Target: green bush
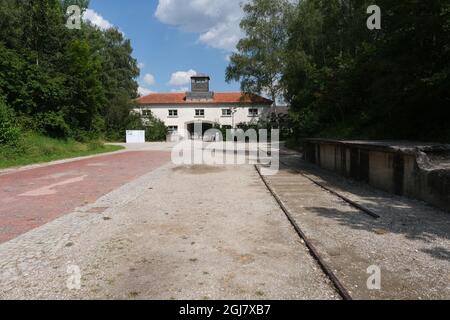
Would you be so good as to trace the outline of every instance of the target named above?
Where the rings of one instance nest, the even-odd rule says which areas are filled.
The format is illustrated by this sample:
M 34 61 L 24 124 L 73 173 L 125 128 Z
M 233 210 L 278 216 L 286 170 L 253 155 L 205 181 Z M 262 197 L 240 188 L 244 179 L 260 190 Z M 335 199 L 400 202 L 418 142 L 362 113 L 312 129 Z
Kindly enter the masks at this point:
M 167 128 L 163 122 L 157 119 L 153 119 L 152 121 L 145 126 L 146 136 L 146 141 L 151 141 L 149 142 L 158 141 L 165 141 L 167 136 L 168 132 Z
M 53 138 L 64 138 L 68 137 L 70 133 L 70 129 L 69 125 L 65 122 L 64 116 L 62 112 L 46 112 L 48 113 L 38 115 L 39 122 L 39 126 L 43 132 L 45 134 Z
M 18 144 L 20 140 L 20 130 L 14 122 L 14 118 L 12 112 L 0 98 L 0 145 L 9 145 L 13 146 Z
M 132 116 L 128 126 L 128 130 L 145 130 L 146 134 L 146 141 L 152 142 L 159 141 L 165 141 L 168 133 L 168 129 L 165 125 L 164 122 L 156 118 L 152 114 L 149 114 L 142 120 L 140 116 L 136 115 Z

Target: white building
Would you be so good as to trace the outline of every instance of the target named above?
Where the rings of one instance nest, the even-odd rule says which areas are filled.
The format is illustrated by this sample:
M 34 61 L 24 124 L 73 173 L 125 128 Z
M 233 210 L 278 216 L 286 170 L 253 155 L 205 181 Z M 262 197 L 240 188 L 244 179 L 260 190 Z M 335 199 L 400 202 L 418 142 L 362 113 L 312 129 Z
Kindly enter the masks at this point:
M 209 88 L 210 76 L 199 74 L 191 78 L 191 91 L 184 93 L 154 93 L 146 96 L 140 97 L 137 101 L 139 108 L 135 110 L 143 116 L 150 112 L 165 123 L 172 135 L 179 136 L 183 138 L 189 138 L 193 136 L 195 124 L 201 125 L 203 133 L 216 124 L 230 129 L 241 123 L 254 123 L 271 112 L 272 101 L 257 95 L 245 94 L 238 92 L 225 93 L 211 92 Z

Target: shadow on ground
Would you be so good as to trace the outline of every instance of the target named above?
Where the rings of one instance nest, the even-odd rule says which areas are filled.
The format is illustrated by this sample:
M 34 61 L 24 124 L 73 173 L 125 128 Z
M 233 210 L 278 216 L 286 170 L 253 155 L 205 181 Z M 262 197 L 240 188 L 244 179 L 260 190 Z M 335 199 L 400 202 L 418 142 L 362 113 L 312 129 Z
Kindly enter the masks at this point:
M 446 212 L 434 208 L 422 202 L 409 199 L 389 194 L 359 182 L 348 180 L 307 163 L 295 157 L 285 160 L 288 166 L 284 165 L 279 170 L 292 174 L 300 174 L 299 170 L 330 188 L 341 193 L 345 189 L 345 195 L 360 204 L 380 215 L 380 219 L 374 219 L 363 213 L 359 215 L 351 214 L 356 209 L 349 207 L 348 211 L 324 207 L 309 207 L 305 209 L 316 213 L 322 217 L 336 221 L 340 224 L 359 230 L 364 230 L 379 235 L 390 233 L 402 235 L 411 240 L 419 240 L 431 245 L 437 241 L 445 241 L 450 239 L 450 215 Z M 450 249 L 441 246 L 437 246 L 433 248 L 424 249 L 420 250 L 436 259 L 450 261 Z

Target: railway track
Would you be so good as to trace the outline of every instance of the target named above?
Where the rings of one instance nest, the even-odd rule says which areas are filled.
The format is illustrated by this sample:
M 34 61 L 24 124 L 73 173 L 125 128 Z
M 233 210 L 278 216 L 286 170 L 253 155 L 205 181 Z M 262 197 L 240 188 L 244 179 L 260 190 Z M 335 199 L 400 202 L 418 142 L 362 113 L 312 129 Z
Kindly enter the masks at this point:
M 352 206 L 366 214 L 375 219 L 379 219 L 380 217 L 379 215 L 367 208 L 355 202 L 336 191 L 315 180 L 296 168 L 291 168 L 291 170 L 292 170 L 306 178 L 321 188 L 327 191 L 343 200 Z M 288 167 L 290 167 L 290 165 L 280 160 L 280 163 Z
M 288 219 L 298 235 L 305 243 L 311 254 L 333 285 L 340 296 L 345 300 L 352 300 L 350 293 L 340 281 L 328 265 L 300 227 L 296 222 L 288 208 L 284 204 L 280 197 L 276 193 L 270 185 L 266 178 L 262 174 L 258 165 L 254 166 L 263 182 L 278 204 Z M 301 175 L 324 190 L 343 200 L 350 205 L 371 217 L 375 219 L 380 219 L 379 215 L 367 208 L 353 201 L 347 197 L 317 181 L 301 171 L 284 162 L 280 158 L 280 163 L 288 167 L 295 172 Z
M 284 165 L 288 167 L 292 170 L 306 178 L 312 182 L 316 185 L 328 192 L 338 197 L 357 209 L 375 219 L 379 219 L 380 217 L 379 215 L 367 208 L 355 202 L 336 191 L 326 186 L 310 177 L 301 171 L 295 168 L 293 168 L 288 164 L 280 159 L 279 158 L 279 162 Z M 270 151 L 265 151 L 268 155 L 272 155 Z M 265 150 L 262 150 L 259 147 L 259 150 L 263 151 Z
M 345 300 L 353 300 L 349 292 L 334 273 L 300 227 L 296 222 L 288 208 L 284 204 L 280 197 L 276 193 L 270 185 L 266 178 L 262 174 L 258 165 L 254 166 L 263 182 L 278 204 L 288 219 L 298 235 L 305 243 L 311 254 L 333 285 L 340 296 Z M 345 196 L 317 181 L 301 171 L 284 162 L 280 158 L 280 163 L 288 167 L 295 172 L 301 175 L 324 190 L 343 200 L 350 205 L 364 213 L 375 219 L 379 219 L 381 217 L 369 209 L 353 201 Z
M 296 222 L 289 210 L 284 204 L 283 202 L 270 185 L 266 178 L 262 174 L 258 165 L 255 165 L 255 168 L 263 182 L 278 204 L 288 219 L 298 235 L 304 242 L 313 258 L 314 258 L 324 273 L 331 282 L 342 299 L 347 300 L 353 300 L 348 290 L 347 290 L 321 256 L 318 251 L 311 242 Z

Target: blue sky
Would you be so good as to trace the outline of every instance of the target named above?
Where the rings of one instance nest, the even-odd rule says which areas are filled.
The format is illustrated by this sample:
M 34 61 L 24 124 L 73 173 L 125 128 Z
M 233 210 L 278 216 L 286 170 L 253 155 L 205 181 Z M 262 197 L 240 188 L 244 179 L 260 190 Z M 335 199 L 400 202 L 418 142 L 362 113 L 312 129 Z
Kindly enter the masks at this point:
M 186 82 L 193 71 L 207 73 L 212 77 L 211 87 L 212 91 L 239 91 L 239 83 L 226 84 L 225 79 L 225 69 L 228 64 L 227 58 L 242 34 L 238 26 L 242 11 L 239 5 L 240 0 L 133 0 L 127 1 L 119 0 L 91 0 L 89 12 L 84 16 L 93 23 L 103 28 L 113 25 L 123 32 L 131 41 L 134 51 L 133 55 L 141 66 L 141 75 L 139 79 L 141 93 L 183 91 L 190 86 Z

